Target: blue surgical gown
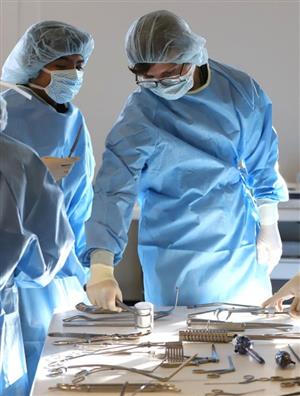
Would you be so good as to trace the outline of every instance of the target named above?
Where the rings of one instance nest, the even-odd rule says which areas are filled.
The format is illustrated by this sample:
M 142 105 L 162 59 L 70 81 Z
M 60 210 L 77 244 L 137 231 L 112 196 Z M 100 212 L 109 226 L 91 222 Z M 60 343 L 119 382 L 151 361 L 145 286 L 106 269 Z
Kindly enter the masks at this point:
M 0 247 L 1 255 L 0 278 L 0 396 L 25 396 L 28 391 L 28 381 L 24 350 L 18 306 L 18 290 L 16 284 L 23 287 L 41 287 L 46 285 L 62 267 L 73 246 L 74 238 L 65 212 L 63 195 L 59 188 L 53 183 L 53 178 L 35 153 L 26 146 L 0 133 Z
M 246 74 L 210 59 L 209 64 L 209 80 L 203 89 L 188 94 L 177 100 L 166 100 L 143 88 L 137 90 L 129 97 L 125 106 L 107 138 L 102 167 L 97 175 L 92 215 L 87 224 L 87 251 L 84 257 L 88 261 L 90 252 L 94 249 L 104 249 L 115 253 L 115 264 L 120 260 L 127 241 L 127 232 L 131 219 L 133 206 L 137 197 L 141 210 L 139 225 L 138 250 L 144 276 L 145 299 L 157 305 L 173 305 L 177 286 L 179 290 L 179 305 L 186 305 L 213 302 L 259 303 L 271 293 L 270 282 L 267 265 L 258 265 L 256 257 L 256 240 L 259 227 L 257 205 L 258 200 L 277 202 L 288 198 L 286 185 L 277 170 L 278 144 L 276 132 L 272 127 L 272 108 L 270 100 L 255 81 Z
M 65 205 L 69 221 L 75 236 L 75 247 L 69 256 L 64 266 L 53 281 L 46 287 L 42 289 L 26 289 L 20 288 L 19 292 L 20 300 L 20 312 L 30 383 L 32 380 L 54 309 L 68 309 L 84 299 L 86 295 L 81 286 L 86 282 L 86 270 L 78 258 L 85 248 L 85 236 L 84 223 L 90 216 L 93 193 L 92 182 L 94 170 L 94 160 L 90 138 L 84 118 L 80 110 L 70 103 L 67 113 L 59 113 L 51 106 L 33 94 L 31 101 L 16 93 L 11 89 L 2 94 L 7 102 L 8 122 L 5 133 L 10 136 L 30 146 L 41 156 L 68 157 L 81 127 L 77 145 L 72 155 L 81 158 L 75 164 L 69 174 L 59 184 L 64 194 Z

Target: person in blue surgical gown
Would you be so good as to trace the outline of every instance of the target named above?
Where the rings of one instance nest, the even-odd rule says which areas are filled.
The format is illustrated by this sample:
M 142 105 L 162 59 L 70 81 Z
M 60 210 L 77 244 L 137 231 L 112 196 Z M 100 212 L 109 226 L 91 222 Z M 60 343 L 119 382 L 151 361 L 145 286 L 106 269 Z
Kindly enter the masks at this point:
M 272 106 L 270 100 L 259 85 L 246 73 L 208 58 L 204 39 L 193 32 L 184 20 L 170 12 L 162 10 L 152 12 L 141 17 L 132 24 L 126 36 L 126 50 L 130 69 L 134 74 L 138 87 L 129 97 L 118 119 L 107 137 L 102 166 L 97 176 L 92 214 L 87 224 L 87 250 L 84 257 L 91 265 L 91 275 L 87 284 L 87 293 L 91 303 L 117 310 L 115 299 L 123 296 L 113 273 L 113 266 L 120 261 L 127 239 L 127 234 L 136 198 L 141 208 L 139 224 L 138 251 L 143 271 L 145 299 L 157 305 L 173 305 L 177 286 L 179 290 L 179 305 L 188 305 L 213 302 L 223 302 L 259 304 L 271 294 L 269 274 L 281 256 L 281 242 L 277 225 L 277 203 L 288 198 L 287 188 L 278 170 L 278 143 L 276 133 L 272 126 Z
M 53 181 L 52 176 L 36 154 L 26 146 L 0 132 L 0 247 L 1 255 L 0 278 L 0 396 L 25 396 L 28 392 L 28 385 L 26 364 L 18 306 L 18 292 L 17 285 L 24 287 L 41 287 L 46 285 L 62 267 L 74 243 L 74 237 L 65 212 L 63 194 Z M 1 132 L 5 129 L 7 117 L 5 100 L 0 95 L 0 128 Z
M 43 289 L 20 289 L 20 311 L 30 382 L 33 376 L 54 309 L 63 309 L 72 308 L 85 297 L 82 287 L 86 280 L 86 271 L 78 257 L 85 248 L 84 223 L 90 216 L 93 193 L 92 184 L 94 169 L 94 160 L 89 133 L 83 116 L 79 109 L 70 102 L 79 91 L 83 81 L 84 68 L 93 50 L 94 42 L 90 34 L 66 23 L 54 21 L 43 21 L 32 26 L 26 31 L 7 58 L 2 69 L 2 80 L 11 83 L 19 84 L 33 95 L 31 102 L 9 89 L 3 95 L 7 102 L 9 117 L 6 134 L 32 147 L 39 155 L 52 173 L 63 192 L 68 219 L 75 236 L 75 247 L 69 256 L 63 268 L 57 275 L 53 282 Z

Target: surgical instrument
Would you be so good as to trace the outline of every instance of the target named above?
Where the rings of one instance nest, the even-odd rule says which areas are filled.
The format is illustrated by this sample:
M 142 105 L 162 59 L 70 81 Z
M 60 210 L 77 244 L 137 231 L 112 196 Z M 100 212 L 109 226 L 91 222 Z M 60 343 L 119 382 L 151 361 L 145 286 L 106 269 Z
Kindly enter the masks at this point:
M 85 304 L 84 302 L 81 302 L 76 305 L 75 304 L 75 308 L 81 312 L 83 312 L 93 314 L 112 314 L 117 316 L 119 313 L 115 311 L 108 310 L 101 307 L 90 305 Z
M 109 327 L 135 327 L 135 323 L 134 319 L 132 315 L 128 316 L 128 313 L 124 312 L 119 315 L 111 315 L 99 317 L 92 317 L 85 315 L 74 315 L 63 319 L 63 326 L 66 327 L 86 327 L 84 326 L 91 327 L 98 326 Z
M 245 308 L 219 308 L 215 310 L 215 314 L 218 320 L 220 316 L 220 315 L 224 313 L 225 313 L 225 320 L 228 320 L 230 316 L 234 313 L 248 313 L 254 315 L 280 315 L 284 314 L 285 315 L 289 315 L 289 311 L 288 310 L 280 311 L 276 311 L 275 308 L 270 307 L 268 308 L 264 308 L 257 306 L 258 307 L 253 306 L 255 307 Z
M 254 315 L 258 315 L 262 314 L 267 315 L 271 315 L 282 314 L 289 315 L 288 307 L 282 311 L 276 311 L 273 307 L 267 308 L 263 308 L 259 306 L 246 305 L 240 304 L 233 304 L 229 303 L 219 302 L 220 303 L 215 303 L 199 304 L 191 306 L 188 306 L 188 308 L 210 308 L 207 310 L 200 311 L 189 315 L 197 315 L 207 313 L 214 313 L 217 317 L 219 319 L 220 314 L 224 312 L 226 313 L 225 320 L 229 319 L 232 313 L 248 313 Z
M 181 341 L 175 342 L 166 343 L 166 350 L 166 360 L 163 362 L 162 367 L 175 367 L 180 365 L 182 361 L 186 358 L 186 359 L 190 357 L 185 355 L 184 354 L 183 346 Z M 212 351 L 211 356 L 204 357 L 200 356 L 196 356 L 189 364 L 189 366 L 198 366 L 204 364 L 211 363 L 215 363 L 219 362 L 219 355 L 218 355 L 214 344 L 212 344 Z
M 98 373 L 104 371 L 108 371 L 112 369 L 113 370 L 111 367 L 104 367 L 100 364 L 88 370 L 86 369 L 81 370 L 74 375 L 74 379 L 72 381 L 73 384 L 77 384 L 86 380 L 87 376 Z M 161 361 L 158 365 L 154 366 L 151 370 L 142 370 L 137 374 L 149 373 L 153 373 L 160 367 L 161 367 L 164 361 Z M 126 371 L 132 372 L 136 373 L 135 368 L 131 369 L 132 368 L 126 368 Z
M 111 315 L 99 317 L 92 317 L 85 315 L 79 314 L 81 315 L 75 315 L 62 319 L 63 323 L 67 323 L 75 321 L 80 321 L 87 322 L 85 321 L 98 322 L 104 322 L 108 320 L 116 321 L 120 321 L 121 322 L 130 318 L 132 318 L 131 314 L 128 315 L 125 311 L 124 313 L 125 315 L 122 313 L 118 315 Z
M 120 392 L 124 384 L 113 383 L 109 383 L 95 384 L 94 383 L 88 384 L 89 383 L 81 384 L 71 384 L 57 383 L 55 387 L 49 387 L 49 390 L 57 390 L 74 392 L 91 393 L 99 393 L 116 392 Z M 180 392 L 180 389 L 175 387 L 175 385 L 167 383 L 149 383 L 142 391 L 151 393 L 156 392 L 167 392 L 176 393 Z M 126 391 L 132 392 L 137 390 L 142 388 L 141 387 L 145 384 L 141 383 L 128 383 L 126 387 Z
M 101 308 L 103 307 L 92 306 L 88 305 L 83 302 L 79 303 L 75 306 L 77 310 L 88 313 L 93 314 L 106 314 L 106 313 L 118 315 L 119 313 L 112 311 Z M 180 288 L 176 287 L 176 290 L 174 306 L 169 309 L 165 310 L 155 311 L 154 314 L 154 320 L 156 320 L 170 315 L 176 308 L 178 303 L 179 289 Z M 116 299 L 116 305 L 126 311 L 136 314 L 136 311 L 134 307 L 131 307 L 126 304 L 118 299 Z
M 284 377 L 280 376 L 262 377 L 256 377 L 253 375 L 244 375 L 242 381 L 232 382 L 209 382 L 204 384 L 207 385 L 232 385 L 245 384 L 249 384 L 255 382 L 269 382 L 267 381 L 274 382 L 286 383 L 295 382 L 300 382 L 300 377 Z
M 55 361 L 48 363 L 48 367 L 55 367 L 55 368 L 59 365 L 63 364 L 67 361 L 73 360 L 79 358 L 89 356 L 102 355 L 107 354 L 112 355 L 128 353 L 133 353 L 137 351 L 133 351 L 140 348 L 165 347 L 167 343 L 163 342 L 145 342 L 147 343 L 131 344 L 116 344 L 108 345 L 104 343 L 102 348 L 85 352 L 80 354 L 75 354 L 63 356 L 58 360 L 57 358 Z M 198 363 L 198 356 L 192 362 L 195 366 L 202 362 Z M 49 376 L 56 375 L 51 370 Z M 162 358 L 165 359 L 165 353 Z M 185 356 L 185 358 L 189 358 L 189 356 Z M 144 353 L 150 353 L 149 352 L 141 352 Z
M 94 344 L 101 343 L 107 340 L 131 340 L 138 339 L 143 336 L 150 334 L 150 332 L 145 332 L 127 333 L 121 334 L 117 333 L 111 334 L 83 333 L 69 332 L 65 333 L 59 332 L 51 332 L 47 335 L 50 337 L 65 337 L 65 340 L 57 340 L 53 342 L 53 345 L 64 345 L 83 344 L 87 343 L 88 344 Z
M 75 321 L 71 322 L 63 323 L 63 327 L 112 327 L 110 328 L 117 327 L 135 327 L 135 322 L 124 322 L 120 321 L 116 322 L 108 322 L 102 321 L 104 322 L 92 321 Z
M 210 392 L 205 394 L 205 396 L 221 396 L 225 395 L 232 396 L 241 396 L 265 391 L 265 389 L 261 389 L 244 392 L 237 393 L 235 392 L 227 392 L 220 389 L 214 389 Z
M 167 382 L 186 366 L 194 359 L 196 355 L 194 355 L 185 361 L 168 376 L 163 377 L 153 374 L 150 372 L 146 370 L 144 370 L 117 365 L 99 364 L 91 364 L 75 365 L 71 365 L 66 368 L 64 367 L 65 371 L 67 369 L 79 368 L 84 367 L 97 367 L 101 370 L 116 370 L 127 371 L 138 374 L 143 375 L 161 382 Z
M 143 389 L 144 391 L 147 387 L 148 386 L 152 383 L 150 382 L 148 383 L 143 384 L 139 389 L 138 389 L 131 394 L 131 396 L 135 396 L 137 393 L 142 392 L 143 392 Z
M 291 360 L 291 358 L 290 354 L 286 351 L 284 351 L 280 350 L 276 352 L 275 359 L 276 362 L 280 368 L 286 368 L 292 364 L 294 365 L 296 364 L 295 362 Z
M 217 306 L 217 308 L 225 306 L 226 307 L 242 307 L 247 308 L 256 307 L 258 306 L 254 306 L 245 304 L 241 304 L 222 302 L 215 302 L 213 303 L 208 303 L 191 305 L 187 306 L 188 309 L 201 308 L 208 308 L 212 307 L 212 310 L 208 312 L 210 312 L 214 311 Z
M 208 370 L 202 369 L 193 369 L 193 373 L 200 374 L 209 374 L 210 377 L 216 377 L 220 375 L 228 373 L 233 372 L 235 371 L 235 367 L 232 360 L 231 356 L 228 356 L 229 367 L 224 369 L 212 369 Z M 213 375 L 210 375 L 211 374 Z
M 265 360 L 252 348 L 253 344 L 251 340 L 247 337 L 245 336 L 237 336 L 233 338 L 234 351 L 242 355 L 248 354 L 252 357 L 259 363 L 261 364 L 265 364 Z
M 225 329 L 228 331 L 243 331 L 247 329 L 273 328 L 278 329 L 286 329 L 293 328 L 292 324 L 281 323 L 263 322 L 229 322 L 218 320 L 211 320 L 194 317 L 194 314 L 188 314 L 187 325 L 190 326 L 196 325 L 205 326 L 208 328 L 220 328 Z
M 196 342 L 203 342 L 226 343 L 233 341 L 231 340 L 238 334 L 231 332 L 227 332 L 226 330 L 218 329 L 189 329 L 185 330 L 179 330 L 179 340 L 183 341 Z M 263 334 L 251 334 L 250 337 L 254 340 L 262 340 L 285 339 L 300 339 L 300 333 L 291 333 L 285 332 L 287 333 Z
M 285 394 L 279 395 L 282 396 L 295 396 L 300 395 L 300 391 L 296 392 Z
M 126 381 L 123 386 L 121 390 L 120 396 L 125 396 L 126 389 L 128 385 L 128 382 Z
M 211 356 L 205 357 L 197 356 L 191 363 L 191 365 L 199 365 L 209 363 L 215 363 L 219 362 L 219 356 L 217 352 L 214 344 L 212 344 L 212 351 Z
M 163 362 L 162 367 L 168 367 L 168 368 L 172 367 L 176 367 L 180 365 L 184 360 L 184 352 L 183 345 L 181 341 L 178 341 L 174 342 L 166 342 L 166 352 L 165 354 L 166 360 Z
M 288 346 L 290 350 L 298 362 L 300 362 L 300 357 L 296 352 L 291 346 L 291 345 L 288 344 Z

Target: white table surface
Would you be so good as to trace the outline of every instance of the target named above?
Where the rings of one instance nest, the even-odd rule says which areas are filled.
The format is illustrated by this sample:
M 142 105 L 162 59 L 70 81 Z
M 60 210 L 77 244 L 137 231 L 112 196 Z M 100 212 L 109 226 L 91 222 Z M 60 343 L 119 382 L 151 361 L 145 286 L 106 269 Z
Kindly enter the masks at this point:
M 216 349 L 220 357 L 220 363 L 204 364 L 198 367 L 186 367 L 169 382 L 180 388 L 182 396 L 202 396 L 214 389 L 222 389 L 229 392 L 245 392 L 260 389 L 266 389 L 253 395 L 270 396 L 285 395 L 293 392 L 300 391 L 300 385 L 292 388 L 281 388 L 279 383 L 273 382 L 256 382 L 248 384 L 207 385 L 206 383 L 217 382 L 235 382 L 242 381 L 244 375 L 250 374 L 259 377 L 281 376 L 288 377 L 300 376 L 300 363 L 286 369 L 279 369 L 275 361 L 275 353 L 279 350 L 289 351 L 287 344 L 291 344 L 299 355 L 300 353 L 300 340 L 278 340 L 269 341 L 254 341 L 254 349 L 265 359 L 266 363 L 261 365 L 247 355 L 242 356 L 235 353 L 232 343 L 225 344 L 215 343 Z M 64 396 L 73 395 L 82 396 L 88 394 L 81 392 L 69 392 L 58 390 L 49 390 L 48 387 L 53 387 L 58 383 L 71 383 L 74 373 L 80 371 L 80 368 L 67 370 L 63 375 L 53 378 L 49 377 L 49 363 L 55 362 L 60 358 L 68 355 L 81 353 L 85 351 L 99 349 L 97 345 L 87 345 L 79 347 L 74 345 L 62 346 L 55 346 L 51 343 L 59 338 L 48 337 L 39 364 L 31 396 Z M 186 314 L 200 310 L 178 307 L 174 313 L 168 317 L 155 321 L 154 330 L 151 334 L 141 338 L 139 342 L 150 341 L 178 341 L 178 331 L 186 328 Z M 158 358 L 145 354 L 135 353 L 130 355 L 96 355 L 83 358 L 77 358 L 65 363 L 66 367 L 71 364 L 94 363 L 125 365 L 131 367 L 146 369 L 150 369 L 159 364 Z M 62 318 L 81 313 L 77 311 L 69 311 L 64 313 L 54 314 L 49 331 L 68 332 L 95 333 L 134 332 L 134 328 L 123 328 L 117 327 L 113 328 L 93 327 L 63 327 Z M 82 383 L 116 382 L 123 383 L 127 381 L 131 382 L 148 383 L 150 379 L 141 375 L 134 374 L 124 371 L 107 371 L 91 375 Z M 236 371 L 232 373 L 225 374 L 216 379 L 207 378 L 207 374 L 196 374 L 191 371 L 195 368 L 210 369 L 228 367 L 227 355 L 232 356 Z M 201 356 L 211 356 L 211 344 L 205 343 L 184 343 L 184 351 L 187 356 L 197 353 Z M 235 314 L 229 319 L 233 321 L 239 320 L 288 322 L 287 316 L 279 315 L 274 319 L 250 315 L 242 316 Z M 159 367 L 154 373 L 165 377 L 175 369 Z M 251 329 L 244 332 L 245 334 L 278 332 L 272 329 L 255 330 Z M 88 393 L 95 394 L 120 395 L 119 391 L 107 393 Z M 164 396 L 174 393 L 159 393 L 137 393 L 141 394 L 152 394 Z M 300 323 L 293 321 L 295 331 L 299 331 Z M 213 317 L 206 314 L 201 317 Z M 129 391 L 126 395 L 132 395 Z M 159 352 L 163 353 L 164 349 Z

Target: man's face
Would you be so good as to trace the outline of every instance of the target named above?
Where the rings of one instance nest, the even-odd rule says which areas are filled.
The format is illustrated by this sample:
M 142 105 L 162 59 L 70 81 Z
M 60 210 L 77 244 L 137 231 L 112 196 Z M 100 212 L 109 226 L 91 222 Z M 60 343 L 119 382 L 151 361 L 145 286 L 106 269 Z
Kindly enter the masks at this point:
M 83 70 L 84 62 L 84 60 L 82 56 L 78 54 L 73 54 L 75 55 L 62 56 L 64 57 L 59 58 L 44 66 L 46 69 L 51 70 L 67 70 L 72 69 Z M 43 87 L 44 87 L 48 86 L 51 80 L 51 76 L 46 72 L 42 69 L 36 79 L 32 79 L 31 82 L 39 85 Z

